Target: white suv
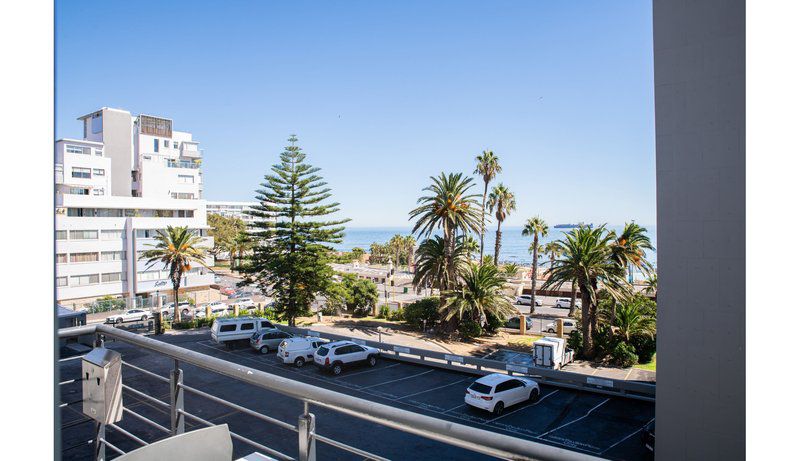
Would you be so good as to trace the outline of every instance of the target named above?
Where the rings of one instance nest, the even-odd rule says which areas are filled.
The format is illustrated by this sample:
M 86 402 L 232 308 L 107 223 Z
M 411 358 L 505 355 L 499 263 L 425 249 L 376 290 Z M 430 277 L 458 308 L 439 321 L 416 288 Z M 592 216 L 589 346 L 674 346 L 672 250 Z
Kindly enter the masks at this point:
M 562 308 L 569 309 L 570 307 L 571 302 L 570 298 L 559 298 L 556 300 L 555 307 L 558 308 Z M 581 307 L 581 301 L 576 299 L 575 304 L 576 309 Z
M 516 302 L 517 305 L 531 305 L 531 296 L 529 295 L 522 295 L 517 297 Z M 537 298 L 535 302 L 535 306 L 542 306 L 542 302 L 541 300 Z
M 479 378 L 467 388 L 464 400 L 467 405 L 491 412 L 498 416 L 502 414 L 504 409 L 513 405 L 530 400 L 536 400 L 541 393 L 538 384 L 531 378 L 495 373 Z
M 563 322 L 563 334 L 569 334 L 573 331 L 578 328 L 576 320 L 568 319 L 570 320 L 565 319 Z M 556 322 L 552 322 L 543 327 L 542 331 L 544 332 L 555 333 L 557 329 Z
M 278 348 L 277 356 L 285 363 L 293 363 L 297 368 L 301 367 L 308 361 L 313 361 L 315 352 L 318 348 L 326 343 L 326 341 L 317 337 L 295 337 L 288 338 L 281 342 Z
M 107 317 L 106 323 L 121 323 L 127 321 L 133 321 L 138 320 L 145 321 L 153 315 L 149 312 L 142 309 L 131 309 L 119 314 Z
M 381 354 L 378 349 L 364 345 L 360 345 L 350 341 L 340 341 L 320 346 L 316 351 L 314 355 L 314 363 L 324 369 L 331 371 L 335 375 L 339 375 L 342 371 L 344 367 L 360 363 L 365 363 L 371 367 L 375 366 L 377 362 L 377 357 Z

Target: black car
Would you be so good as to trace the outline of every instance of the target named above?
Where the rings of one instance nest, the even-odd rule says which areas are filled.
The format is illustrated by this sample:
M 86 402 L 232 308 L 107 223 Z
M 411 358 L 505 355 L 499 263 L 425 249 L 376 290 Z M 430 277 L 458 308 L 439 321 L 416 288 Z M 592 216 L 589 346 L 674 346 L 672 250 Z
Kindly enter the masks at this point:
M 643 430 L 642 435 L 642 440 L 645 446 L 650 452 L 654 452 L 655 448 L 655 421 L 651 421 Z

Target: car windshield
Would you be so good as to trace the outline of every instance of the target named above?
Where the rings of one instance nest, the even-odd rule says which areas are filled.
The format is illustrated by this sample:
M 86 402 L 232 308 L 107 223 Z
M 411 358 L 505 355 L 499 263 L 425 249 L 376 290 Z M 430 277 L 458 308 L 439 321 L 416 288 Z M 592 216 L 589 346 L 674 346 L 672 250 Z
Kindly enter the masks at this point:
M 251 337 L 253 340 L 257 340 L 261 333 L 260 332 L 256 332 L 252 334 Z
M 317 354 L 321 356 L 325 356 L 328 354 L 329 350 L 328 348 L 323 346 L 323 347 L 318 348 L 317 353 Z
M 469 389 L 482 394 L 490 394 L 492 390 L 492 387 L 478 382 L 474 382 L 473 384 L 469 386 Z

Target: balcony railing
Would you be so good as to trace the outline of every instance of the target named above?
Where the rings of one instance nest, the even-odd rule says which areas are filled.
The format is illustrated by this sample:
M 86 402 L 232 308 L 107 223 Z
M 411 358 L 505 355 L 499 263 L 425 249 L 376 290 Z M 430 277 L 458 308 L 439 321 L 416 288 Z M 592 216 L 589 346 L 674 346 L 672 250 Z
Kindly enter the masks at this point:
M 258 369 L 231 362 L 105 325 L 89 325 L 59 330 L 59 338 L 63 339 L 77 336 L 96 335 L 96 345 L 101 346 L 106 339 L 114 339 L 171 359 L 174 365 L 169 378 L 127 362 L 124 353 L 122 364 L 150 378 L 169 385 L 169 403 L 123 383 L 123 389 L 150 405 L 162 408 L 170 414 L 169 428 L 141 414 L 139 409 L 123 408 L 123 414 L 156 429 L 165 436 L 184 434 L 186 418 L 209 427 L 215 424 L 187 410 L 184 399 L 185 393 L 225 406 L 234 412 L 248 415 L 257 419 L 263 424 L 271 424 L 298 434 L 297 457 L 274 449 L 234 432 L 229 432 L 232 438 L 278 459 L 307 461 L 316 460 L 316 441 L 367 459 L 382 460 L 386 458 L 319 434 L 316 429 L 315 415 L 309 411 L 311 405 L 460 448 L 504 459 L 523 460 L 587 460 L 600 459 L 585 454 L 467 426 L 374 402 L 264 372 Z M 190 365 L 303 402 L 303 409 L 296 425 L 255 411 L 184 383 L 182 364 Z M 157 440 L 148 441 L 134 435 L 117 424 L 97 424 L 94 439 L 95 459 L 106 459 L 106 448 L 119 454 L 126 453 L 106 440 L 106 430 L 112 430 L 140 445 L 149 445 Z M 81 379 L 62 376 L 60 385 L 71 384 Z M 60 359 L 61 364 L 80 357 Z M 78 402 L 62 402 L 61 408 Z
M 191 161 L 181 161 L 167 160 L 166 163 L 167 167 L 174 168 L 184 168 L 197 169 L 201 167 L 198 163 Z

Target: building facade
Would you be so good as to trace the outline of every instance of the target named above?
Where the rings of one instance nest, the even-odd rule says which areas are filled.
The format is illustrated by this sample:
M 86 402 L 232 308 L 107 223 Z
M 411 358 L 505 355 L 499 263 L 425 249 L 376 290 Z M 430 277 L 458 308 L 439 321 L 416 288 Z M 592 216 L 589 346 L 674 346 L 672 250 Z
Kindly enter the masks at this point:
M 133 116 L 128 111 L 104 108 L 79 118 L 84 124 L 84 139 L 61 139 L 55 142 L 56 222 L 56 271 L 57 299 L 59 304 L 76 307 L 88 304 L 101 297 L 124 298 L 129 305 L 151 305 L 157 297 L 171 300 L 173 288 L 163 263 L 148 264 L 140 255 L 154 245 L 156 232 L 170 226 L 186 226 L 202 238 L 202 247 L 212 248 L 213 240 L 208 234 L 205 202 L 202 198 L 201 151 L 190 133 L 172 131 L 172 120 L 145 115 Z M 214 274 L 203 266 L 191 268 L 182 281 L 182 290 L 198 302 L 209 301 Z M 209 256 L 205 264 L 213 266 L 213 257 Z
M 248 225 L 259 220 L 246 212 L 251 211 L 259 202 L 216 201 L 206 201 L 206 209 L 208 213 L 220 215 L 226 217 L 234 217 L 242 220 Z

